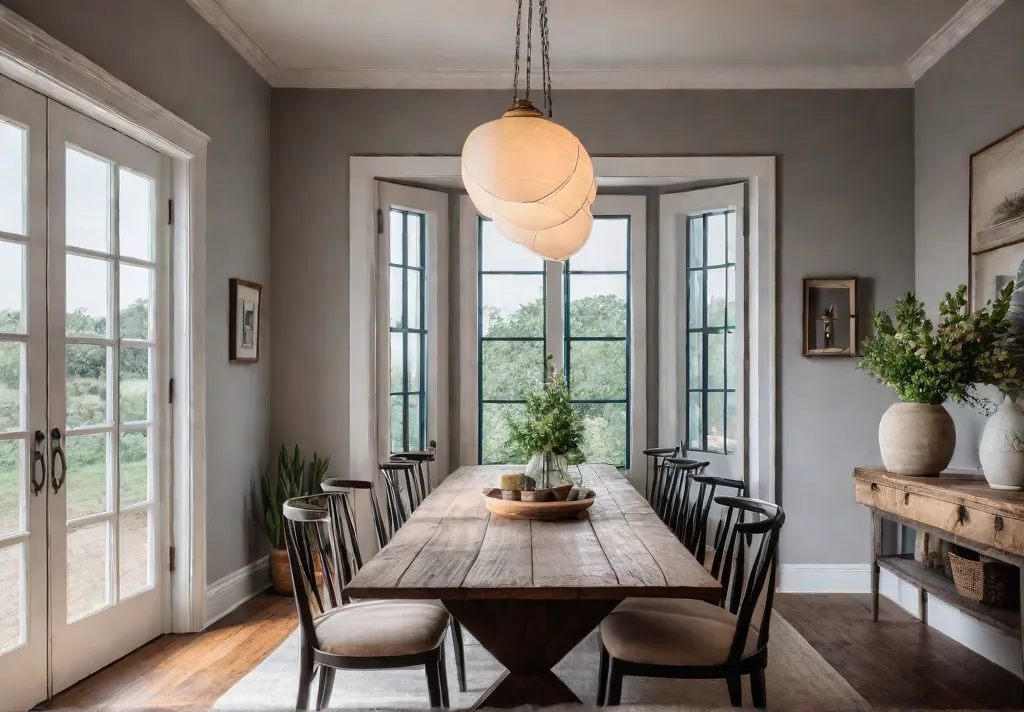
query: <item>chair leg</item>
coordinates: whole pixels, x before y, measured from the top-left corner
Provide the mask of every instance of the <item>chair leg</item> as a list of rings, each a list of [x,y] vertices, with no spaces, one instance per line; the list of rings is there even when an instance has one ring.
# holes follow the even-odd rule
[[[621,692],[623,676],[621,664],[613,658],[610,660],[607,690],[607,698],[606,703],[610,706],[619,705],[621,698]]]
[[[308,709],[309,696],[314,672],[313,654],[312,647],[306,644],[305,639],[300,642],[299,679],[298,692],[296,702],[296,710],[304,710]]]
[[[609,654],[602,642],[600,648],[600,658],[597,697],[596,703],[599,707],[605,705],[608,678],[609,658]]]
[[[334,684],[336,669],[321,664],[320,671],[320,676],[318,692],[316,710],[322,710],[328,707]]]
[[[440,659],[438,665],[438,671],[441,695],[441,704],[443,708],[448,709],[450,705],[449,693],[447,676],[446,653],[443,640],[440,649]]]
[[[766,708],[766,686],[764,670],[758,670],[750,674],[750,680],[752,699],[753,707],[760,709]]]
[[[457,674],[459,691],[465,693],[467,689],[466,670],[465,666],[463,634],[461,624],[455,617],[451,617],[450,622],[450,627],[452,635],[454,657],[457,669]]]
[[[431,708],[440,708],[442,705],[440,685],[440,677],[438,667],[438,659],[426,662],[425,667],[425,673],[427,682],[429,703]]]
[[[731,675],[726,678],[731,705],[738,707],[742,707],[742,678],[738,675]]]

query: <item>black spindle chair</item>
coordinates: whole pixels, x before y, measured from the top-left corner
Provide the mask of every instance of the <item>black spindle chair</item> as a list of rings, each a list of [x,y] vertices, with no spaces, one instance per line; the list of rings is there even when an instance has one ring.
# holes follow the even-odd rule
[[[688,508],[692,513],[683,532],[682,542],[701,564],[705,564],[707,544],[707,533],[712,503],[719,488],[723,488],[735,490],[735,496],[746,496],[746,485],[742,480],[715,476],[706,474],[691,474],[690,484],[697,484],[696,498]],[[724,520],[719,520],[712,546],[716,552],[721,549],[724,533],[723,524]]]
[[[390,461],[379,464],[379,469],[384,486],[385,501],[389,529],[392,536],[403,525],[415,507],[413,491],[416,465],[409,461]]]
[[[393,534],[388,528],[384,519],[371,483],[366,481],[329,478],[320,485],[325,492],[336,492],[346,495],[357,490],[366,490],[370,499],[372,518],[379,548],[384,548],[389,542]],[[467,687],[463,634],[460,622],[452,615],[449,621],[451,633],[459,688],[460,692],[467,692]],[[440,601],[429,601],[433,605],[444,607]],[[355,538],[355,533],[353,529],[351,537]],[[357,546],[355,555],[359,556]],[[360,557],[358,566],[362,566]]]
[[[436,449],[431,448],[427,450],[398,452],[392,454],[392,460],[399,462],[412,462],[415,466],[415,474],[411,479],[409,495],[410,503],[410,510],[414,511],[433,490],[429,469],[429,463],[436,460]]]
[[[447,708],[449,704],[444,654],[445,633],[450,617],[444,608],[430,602],[402,601],[348,601],[343,589],[359,569],[360,562],[351,505],[347,497],[333,492],[290,499],[283,504],[285,538],[300,626],[299,688],[296,703],[296,709],[307,710],[313,677],[320,672],[316,709],[324,709],[329,703],[337,669],[386,669],[424,665],[430,706]]]
[[[662,465],[665,458],[678,456],[680,451],[678,447],[653,447],[643,450],[643,454],[647,457],[647,480],[645,484],[646,494],[649,502],[653,508],[657,509],[659,499]]]
[[[727,508],[726,549],[721,558],[721,581],[727,604],[724,608],[705,602],[683,599],[626,599],[601,624],[601,646],[597,702],[598,706],[619,704],[623,678],[627,676],[687,679],[726,679],[731,704],[742,707],[742,677],[749,674],[753,705],[758,708],[766,707],[765,676],[779,536],[785,517],[782,508],[770,503],[743,497],[718,497],[714,501]],[[742,551],[748,547],[755,553],[749,576],[744,582]],[[741,514],[750,514],[754,521],[741,521]]]
[[[692,505],[689,498],[690,479],[692,475],[704,474],[709,463],[687,458],[665,458],[664,466],[666,485],[664,498],[659,511],[659,516],[681,541],[692,517]]]

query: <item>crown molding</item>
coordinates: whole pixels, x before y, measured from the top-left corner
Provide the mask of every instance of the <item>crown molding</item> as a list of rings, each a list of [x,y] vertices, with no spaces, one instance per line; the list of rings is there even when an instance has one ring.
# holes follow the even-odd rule
[[[921,78],[925,73],[958,44],[986,18],[1005,1],[1003,0],[968,0],[960,10],[910,57],[906,63],[906,70],[914,82]]]
[[[274,82],[274,77],[279,70],[274,62],[270,58],[230,16],[216,0],[186,0],[199,15],[215,28],[228,43],[260,76],[272,86],[276,86]]]
[[[905,67],[737,67],[708,66],[665,69],[635,68],[554,71],[551,78],[558,89],[625,89],[648,90],[697,89],[876,89],[913,87],[913,81]],[[507,89],[512,86],[512,73],[508,71],[480,70],[344,70],[309,69],[305,70],[279,70],[274,75],[272,84],[276,87],[334,89]]]

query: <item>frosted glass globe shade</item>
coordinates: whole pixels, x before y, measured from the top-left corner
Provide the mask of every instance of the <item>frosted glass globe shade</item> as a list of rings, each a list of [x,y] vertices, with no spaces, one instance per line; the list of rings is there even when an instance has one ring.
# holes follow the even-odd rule
[[[540,201],[528,203],[500,200],[495,205],[494,214],[524,229],[536,231],[548,229],[569,220],[583,207],[592,204],[595,196],[595,182],[593,164],[589,156],[581,145],[579,154],[580,160],[576,169],[563,186],[554,193]]]
[[[531,252],[548,260],[563,261],[575,254],[586,244],[592,230],[593,220],[589,205],[580,209],[572,218],[557,226],[540,231],[525,230],[503,219],[499,216],[495,216],[494,223],[499,232],[509,240],[522,246]]]

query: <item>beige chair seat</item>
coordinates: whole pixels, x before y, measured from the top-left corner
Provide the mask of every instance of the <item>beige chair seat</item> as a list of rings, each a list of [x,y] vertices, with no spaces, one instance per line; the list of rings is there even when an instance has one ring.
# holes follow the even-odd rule
[[[723,664],[727,661],[738,620],[733,614],[715,605],[700,601],[677,599],[635,599],[624,600],[601,624],[602,642],[613,658],[629,662],[656,665],[681,666],[713,666]],[[757,650],[757,632],[751,627],[743,654],[744,658],[751,655]]]
[[[387,657],[419,654],[435,649],[443,642],[450,615],[439,601],[392,601],[375,600],[346,604],[313,621],[320,650],[330,654],[352,657]]]

